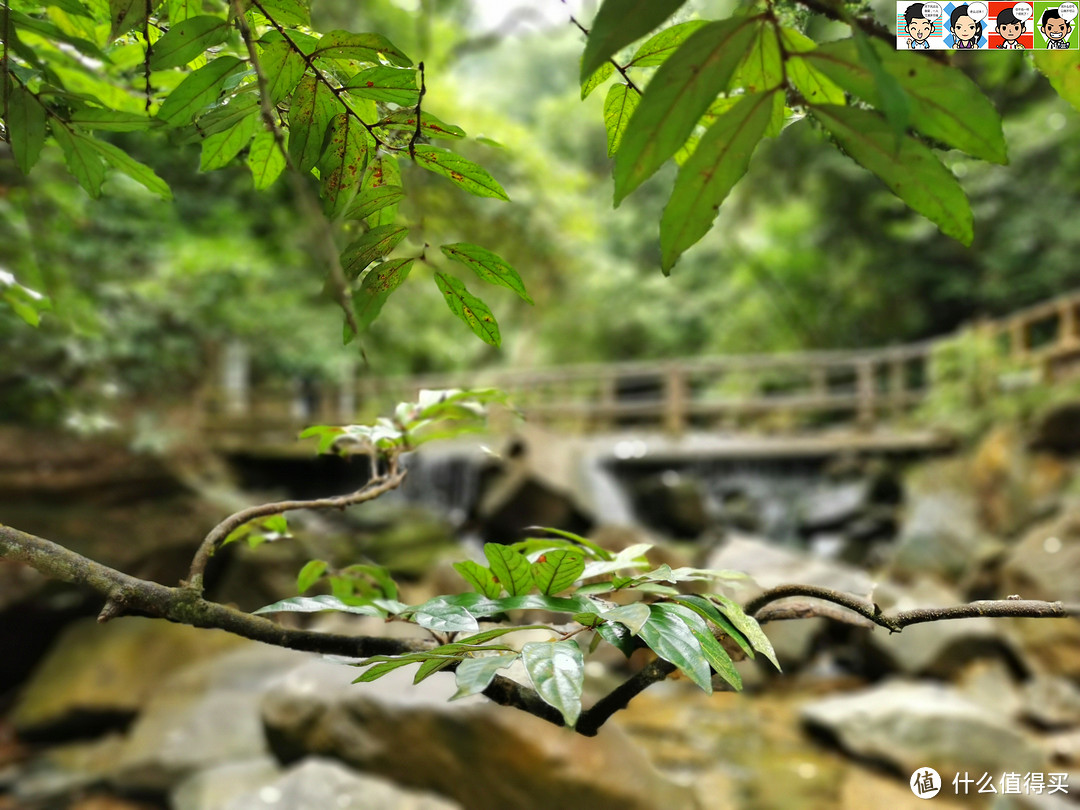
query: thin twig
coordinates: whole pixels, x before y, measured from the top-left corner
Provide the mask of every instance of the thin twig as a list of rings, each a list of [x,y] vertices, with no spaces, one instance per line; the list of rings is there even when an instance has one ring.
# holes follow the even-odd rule
[[[188,589],[201,593],[205,571],[211,557],[217,549],[234,530],[250,521],[301,509],[342,509],[372,500],[400,486],[407,474],[407,470],[398,471],[394,466],[387,475],[371,481],[358,490],[344,495],[306,500],[290,500],[261,504],[241,510],[229,516],[212,529],[202,542],[193,559],[186,583]]]
[[[424,61],[422,61],[418,64],[421,80],[421,85],[415,110],[416,123],[414,131],[408,145],[409,156],[415,161],[415,146],[421,136],[422,126],[422,102],[426,92],[426,86]]]
[[[3,95],[3,113],[5,124],[9,121],[8,99],[9,95],[9,73],[10,69],[9,56],[11,34],[10,5],[7,1],[3,4],[3,51],[0,55],[0,89]],[[11,136],[9,127],[5,125],[5,139],[10,143]]]
[[[152,101],[151,70],[150,62],[151,60],[153,47],[149,36],[150,22],[150,18],[152,10],[152,0],[145,0],[145,15],[143,23],[143,33],[146,46],[144,61],[145,105],[145,111],[149,114]]]
[[[642,96],[642,91],[630,77],[626,68],[620,64],[612,57],[608,60],[621,75],[629,87]],[[570,12],[569,17],[570,22],[576,26],[582,34],[588,37],[590,32],[586,27],[582,25],[574,15]],[[566,0],[561,0],[564,6],[569,7]]]

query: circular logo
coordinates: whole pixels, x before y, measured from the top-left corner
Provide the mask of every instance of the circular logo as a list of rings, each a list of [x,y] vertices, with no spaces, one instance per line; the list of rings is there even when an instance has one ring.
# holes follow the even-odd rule
[[[942,779],[937,771],[928,767],[920,767],[911,776],[909,784],[914,795],[922,799],[929,799],[935,797],[940,791],[942,787]]]

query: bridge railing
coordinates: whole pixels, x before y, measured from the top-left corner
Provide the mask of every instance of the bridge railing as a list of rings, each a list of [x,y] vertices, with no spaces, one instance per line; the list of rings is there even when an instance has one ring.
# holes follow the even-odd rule
[[[299,424],[346,422],[387,412],[397,402],[413,399],[422,388],[496,387],[509,393],[514,404],[533,422],[582,431],[595,431],[634,426],[678,433],[693,427],[742,427],[751,422],[777,428],[845,423],[868,429],[884,417],[895,417],[923,403],[933,383],[933,355],[950,337],[913,344],[864,351],[826,351],[710,357],[666,361],[576,365],[526,370],[490,370],[459,374],[376,378],[362,375],[333,387],[309,381],[273,381],[256,389],[245,380],[246,357],[224,355],[221,389],[206,425],[223,436],[227,431],[292,430]],[[1057,379],[1076,371],[1080,357],[1080,291],[1015,313],[1003,319],[982,321],[972,328],[995,341],[1012,363],[1033,369],[1041,379]]]

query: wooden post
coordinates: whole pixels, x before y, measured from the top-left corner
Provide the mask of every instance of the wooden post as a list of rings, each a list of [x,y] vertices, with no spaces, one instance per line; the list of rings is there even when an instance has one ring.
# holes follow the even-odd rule
[[[815,366],[811,369],[812,381],[812,392],[815,397],[823,400],[829,395],[828,377],[826,368],[822,366]]]
[[[616,426],[615,409],[617,402],[617,377],[613,374],[606,374],[600,379],[599,403],[600,415],[593,421],[597,430],[611,430]]]
[[[906,383],[905,372],[905,360],[899,358],[895,358],[891,361],[890,368],[890,394],[891,394],[894,416],[898,416],[903,412],[905,404]]]
[[[664,375],[664,426],[666,431],[672,434],[678,435],[684,432],[687,424],[687,412],[688,396],[686,375],[682,368],[673,364],[668,367]]]
[[[1076,302],[1070,298],[1060,302],[1058,307],[1059,319],[1058,338],[1059,348],[1066,349],[1076,348],[1080,341],[1080,336],[1078,336]]]
[[[875,419],[875,391],[874,366],[872,360],[862,360],[857,363],[856,369],[857,375],[857,422],[860,429],[868,429],[872,427]]]
[[[1018,317],[1010,325],[1011,352],[1014,359],[1023,359],[1026,355],[1029,349],[1027,323]]]

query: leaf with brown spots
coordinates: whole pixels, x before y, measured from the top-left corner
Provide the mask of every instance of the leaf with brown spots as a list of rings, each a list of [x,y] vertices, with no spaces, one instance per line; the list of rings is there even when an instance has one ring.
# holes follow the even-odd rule
[[[466,132],[456,125],[446,123],[427,112],[421,112],[421,133],[430,138],[455,139],[465,138]],[[416,122],[415,109],[399,109],[386,116],[378,125],[388,129],[403,130],[411,132],[415,131]]]
[[[407,235],[408,229],[401,226],[386,225],[374,228],[347,246],[341,255],[342,267],[349,279],[356,279],[371,262],[390,253]]]
[[[440,246],[442,251],[448,258],[459,262],[470,268],[483,280],[512,290],[521,298],[531,304],[533,302],[516,270],[496,254],[476,245],[464,242]]]
[[[352,296],[354,309],[360,329],[367,329],[378,315],[391,293],[405,281],[415,260],[411,258],[402,258],[383,262],[372,267],[365,276],[360,288]]]
[[[1048,79],[1053,87],[1061,97],[1070,103],[1075,109],[1080,110],[1080,51],[1069,50],[1067,51],[1034,51],[1032,55],[1036,66]]]
[[[176,23],[154,44],[150,58],[150,68],[155,71],[185,65],[205,52],[207,48],[225,41],[230,31],[228,20],[211,15],[200,15]]]
[[[404,188],[398,186],[384,185],[364,190],[353,202],[345,214],[345,219],[367,219],[378,212],[390,206],[396,206],[405,196]]]
[[[142,25],[147,18],[148,5],[155,5],[158,0],[154,0],[149,4],[144,0],[109,0],[110,22],[111,20],[110,41],[132,29]]]
[[[417,164],[424,168],[448,178],[457,186],[477,196],[494,198],[509,201],[509,197],[498,182],[484,169],[471,161],[444,148],[420,144],[415,146],[415,156]]]
[[[319,40],[317,50],[311,55],[320,58],[353,60],[378,64],[381,57],[394,64],[407,67],[412,65],[412,61],[392,43],[381,35],[372,33],[353,33],[343,30],[334,30],[329,32]]]
[[[350,115],[342,113],[335,116],[330,125],[327,144],[319,163],[320,175],[322,179],[321,192],[327,217],[334,219],[345,210],[351,202],[363,176],[369,150],[375,147],[368,131]]]
[[[459,318],[484,342],[497,347],[502,342],[497,322],[486,304],[468,291],[463,283],[454,277],[441,273],[435,273],[435,282],[442,293],[450,310]]]
[[[389,102],[405,106],[415,106],[419,98],[419,93],[417,72],[410,68],[397,68],[379,65],[359,72],[346,84],[346,89],[353,95],[378,101]]]
[[[292,95],[288,115],[290,156],[300,171],[308,172],[318,164],[327,128],[336,115],[344,112],[344,107],[331,90],[310,74],[303,76]]]

